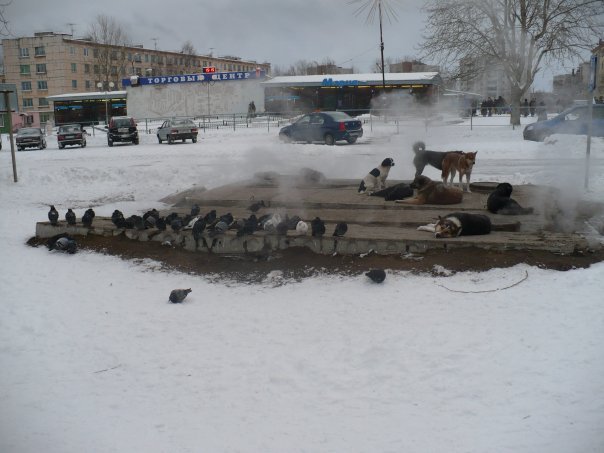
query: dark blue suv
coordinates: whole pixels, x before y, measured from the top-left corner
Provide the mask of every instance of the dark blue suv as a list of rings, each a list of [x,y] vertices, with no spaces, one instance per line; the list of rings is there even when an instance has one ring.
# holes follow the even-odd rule
[[[588,119],[588,105],[579,105],[568,109],[550,119],[530,124],[526,126],[523,132],[524,140],[542,141],[551,134],[564,134],[587,135],[589,122]],[[592,127],[592,136],[604,137],[604,104],[593,104]]]
[[[299,141],[310,143],[319,141],[329,145],[334,145],[336,141],[346,140],[350,144],[356,143],[357,139],[363,136],[362,122],[354,118],[343,112],[333,111],[331,112],[315,112],[304,115],[297,120],[292,124],[282,128],[279,133],[279,137],[284,141]]]

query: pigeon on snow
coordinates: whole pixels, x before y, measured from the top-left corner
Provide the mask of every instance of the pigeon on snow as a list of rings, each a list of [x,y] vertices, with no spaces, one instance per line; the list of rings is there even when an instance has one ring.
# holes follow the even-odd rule
[[[173,303],[182,303],[187,296],[192,290],[190,288],[188,289],[178,289],[172,290],[169,297],[169,301]]]
[[[365,275],[370,278],[373,282],[378,283],[382,283],[385,279],[386,278],[386,274],[384,270],[382,269],[373,269],[369,271],[365,274]]]

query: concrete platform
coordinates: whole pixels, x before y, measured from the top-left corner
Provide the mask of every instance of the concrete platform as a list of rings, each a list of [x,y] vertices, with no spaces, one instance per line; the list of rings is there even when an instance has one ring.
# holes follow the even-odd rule
[[[267,173],[257,175],[253,180],[227,185],[210,190],[194,189],[168,197],[161,201],[174,206],[172,211],[160,213],[165,216],[170,212],[188,214],[192,205],[196,203],[201,207],[202,215],[215,208],[219,216],[229,212],[236,218],[247,218],[251,213],[248,208],[254,202],[262,200],[268,205],[257,212],[257,216],[274,212],[291,216],[296,215],[309,222],[317,216],[326,222],[327,231],[324,237],[300,236],[294,230],[283,236],[262,231],[243,237],[237,237],[234,231],[212,238],[205,232],[203,240],[196,244],[190,231],[173,232],[150,229],[141,231],[117,229],[108,218],[96,218],[91,229],[79,225],[69,226],[62,222],[53,228],[47,221],[36,224],[36,237],[45,238],[64,232],[74,235],[96,234],[110,237],[122,235],[134,240],[168,242],[188,250],[221,254],[250,253],[266,253],[293,247],[305,247],[320,254],[364,254],[372,252],[385,255],[394,254],[421,253],[431,249],[474,248],[496,250],[538,250],[561,254],[569,254],[590,249],[590,244],[574,227],[569,230],[567,217],[565,229],[560,228],[560,216],[567,216],[556,203],[555,191],[551,188],[529,185],[515,186],[513,196],[521,205],[535,207],[535,214],[518,216],[493,215],[486,211],[486,200],[496,183],[480,182],[471,184],[472,193],[465,193],[462,204],[445,206],[431,205],[414,206],[385,201],[380,198],[357,194],[358,180],[327,180],[302,176],[286,176]],[[494,230],[490,235],[440,239],[434,238],[433,234],[417,230],[418,226],[434,222],[438,217],[456,211],[463,211],[487,214],[491,218]],[[575,217],[573,224],[580,225],[583,218],[593,216],[595,212],[604,212],[601,205],[582,203],[573,210]],[[332,237],[336,222],[348,222],[348,232],[341,238]],[[390,185],[403,181],[388,181]],[[133,213],[123,213],[127,217]]]

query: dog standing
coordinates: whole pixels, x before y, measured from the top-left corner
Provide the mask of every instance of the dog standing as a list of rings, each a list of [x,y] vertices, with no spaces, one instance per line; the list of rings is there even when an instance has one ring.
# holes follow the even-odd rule
[[[456,212],[440,217],[434,228],[435,238],[449,238],[461,236],[478,235],[483,235],[491,233],[491,220],[487,215]]]
[[[410,187],[417,190],[417,193],[415,197],[401,200],[396,200],[396,202],[401,203],[417,205],[426,204],[437,204],[444,205],[461,203],[463,198],[463,191],[457,188],[444,186],[446,185],[441,182],[432,180],[426,176],[420,175],[415,178]]]
[[[382,161],[380,166],[372,170],[364,177],[359,186],[358,191],[359,194],[367,193],[370,194],[373,192],[381,190],[386,187],[385,183],[391,167],[395,166],[393,158],[387,158]]]
[[[426,165],[430,165],[441,171],[442,169],[442,164],[444,157],[448,154],[453,153],[459,155],[464,153],[461,151],[455,151],[443,152],[426,150],[425,143],[420,141],[416,142],[412,147],[415,154],[413,161],[416,171],[415,176],[421,175]]]
[[[511,196],[513,189],[512,185],[506,182],[498,184],[493,192],[489,196],[487,202],[487,208],[489,212],[507,215],[516,215],[533,214],[533,208],[524,208],[515,200],[511,198]]]
[[[470,193],[470,179],[473,167],[475,165],[477,152],[469,152],[461,154],[455,154],[451,153],[445,156],[442,163],[442,174],[441,174],[443,183],[446,184],[450,175],[450,184],[452,185],[456,173],[459,173],[459,188],[463,190],[463,184],[462,179],[464,175],[466,178],[466,191]]]

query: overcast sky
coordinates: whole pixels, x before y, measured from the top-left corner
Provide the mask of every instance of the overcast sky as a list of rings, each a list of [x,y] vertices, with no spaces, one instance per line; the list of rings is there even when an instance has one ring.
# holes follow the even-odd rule
[[[149,0],[106,0],[94,3],[80,0],[12,0],[4,14],[9,21],[9,28],[14,37],[32,36],[35,31],[73,32],[76,38],[84,35],[97,15],[102,14],[115,18],[127,31],[135,44],[142,44],[145,48],[176,51],[188,40],[192,42],[198,54],[231,55],[286,68],[300,60],[321,62],[328,57],[341,67],[354,67],[357,72],[372,72],[379,57],[379,23],[376,17],[372,23],[367,23],[367,14],[354,15],[359,4],[344,0],[209,0],[202,1],[172,0],[160,2]],[[426,16],[421,10],[424,0],[389,0],[398,17],[390,22],[386,17],[383,23],[385,58],[398,59],[417,56]],[[538,89],[551,90],[553,72],[546,69],[536,84]]]

